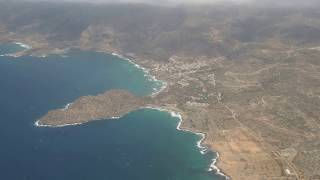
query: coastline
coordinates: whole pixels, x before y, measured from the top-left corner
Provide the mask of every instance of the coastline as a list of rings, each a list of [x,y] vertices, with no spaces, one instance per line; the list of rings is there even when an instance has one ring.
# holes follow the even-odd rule
[[[170,117],[178,118],[179,122],[177,123],[176,130],[181,131],[188,132],[196,135],[202,137],[197,141],[196,145],[199,149],[201,154],[203,155],[210,151],[204,144],[206,138],[206,134],[205,133],[197,132],[192,131],[192,130],[180,128],[183,122],[183,119],[180,113],[175,111],[164,108],[151,106],[144,106],[146,107],[141,107],[136,110],[147,109],[151,109],[163,112],[167,112],[172,116]],[[220,156],[218,152],[214,151],[216,155],[216,157],[210,160],[212,161],[208,169],[209,172],[214,171],[215,174],[225,177],[226,179],[227,180],[232,179],[221,171],[216,165]],[[38,119],[34,124],[34,126],[39,127],[56,128],[60,128],[70,126],[74,126],[83,125],[91,122],[91,120],[86,122],[58,125],[45,125],[39,124],[40,119],[39,121]],[[97,119],[92,121],[105,120],[113,120],[122,118],[123,116],[119,117],[112,117],[101,119]],[[67,106],[68,107],[73,104],[72,103],[68,103],[65,107],[60,110],[64,110]],[[128,114],[132,112],[134,112],[133,111],[126,113]]]
[[[70,126],[74,126],[86,124],[92,121],[83,122],[79,123],[66,124],[60,125],[45,125],[39,124],[40,120],[37,120],[34,124],[34,126],[39,127],[43,127],[54,128],[58,128]],[[109,118],[105,118],[110,120],[115,119],[119,119],[122,117],[113,117]],[[94,121],[103,120],[101,119],[97,119]]]
[[[21,56],[21,53],[25,53],[24,52],[32,49],[32,46],[26,44],[21,42],[9,42],[9,43],[18,45],[19,46],[24,49],[16,52],[3,54],[0,54],[0,57],[10,57],[17,58]]]
[[[153,97],[160,93],[167,88],[167,82],[166,82],[162,80],[157,79],[155,75],[152,75],[148,69],[134,62],[133,60],[126,57],[115,52],[112,52],[111,55],[112,55],[119,58],[127,61],[132,64],[137,68],[143,71],[145,77],[148,77],[148,80],[151,81],[156,82],[160,82],[162,84],[160,88],[161,89],[152,89],[155,91],[150,95],[149,96]],[[108,52],[104,52],[102,53],[106,53]]]
[[[29,45],[21,42],[14,42],[14,44],[18,45],[26,50],[28,50],[32,49],[32,46]]]
[[[195,132],[191,130],[181,128],[182,122],[183,124],[183,119],[180,113],[163,108],[157,107],[150,107],[146,106],[148,107],[142,107],[138,109],[155,109],[159,111],[163,111],[167,112],[173,117],[179,118],[179,121],[176,128],[178,131],[182,131],[189,132],[201,137],[201,139],[197,142],[197,146],[199,149],[201,154],[204,154],[208,152],[208,147],[204,146],[203,144],[206,138],[206,134],[201,132]],[[162,80],[158,80],[155,75],[152,75],[149,70],[144,67],[143,67],[132,60],[126,57],[115,52],[110,53],[110,52],[105,51],[107,52],[103,52],[117,57],[121,59],[125,60],[133,64],[134,66],[143,71],[148,78],[148,80],[157,82],[157,81],[162,83],[160,89],[156,90],[151,95],[147,95],[153,97],[165,90],[165,89],[169,87],[167,82]],[[232,178],[221,172],[221,171],[216,165],[220,156],[218,152],[214,151],[216,155],[216,157],[212,159],[212,163],[210,165],[207,171],[211,171],[215,170],[215,174],[217,174],[224,177],[228,180]],[[45,125],[39,124],[39,120],[37,120],[34,124],[34,126],[39,127],[59,128],[69,126],[73,126],[85,124],[91,122],[89,121],[80,123],[76,123],[59,125]],[[33,49],[32,48],[32,46],[19,42],[15,42],[15,44],[19,45],[27,50]],[[74,103],[69,103],[61,110],[66,110]],[[118,119],[122,117],[111,117],[109,118],[105,118],[108,119]],[[14,57],[20,57],[18,56],[17,56],[13,54]],[[43,55],[44,58],[48,55]],[[96,119],[99,120],[101,119]]]
[[[160,111],[168,112],[173,117],[175,117],[179,119],[179,121],[176,128],[179,131],[189,132],[201,137],[201,139],[197,141],[197,146],[199,149],[201,154],[205,155],[208,151],[208,147],[204,146],[203,143],[204,143],[206,138],[206,134],[201,132],[195,132],[191,130],[181,128],[182,122],[183,124],[183,119],[180,113],[178,112],[169,110],[164,108],[150,107],[144,107],[140,109],[154,109]],[[218,152],[214,151],[216,155],[216,157],[212,159],[212,162],[209,167],[208,171],[212,171],[215,170],[215,174],[217,174],[226,178],[226,180],[230,180],[231,178],[222,172],[221,171],[216,165],[220,156]],[[210,149],[209,151],[211,151]]]
[[[39,127],[44,127],[57,128],[61,127],[72,126],[84,124],[85,123],[76,123],[70,124],[56,125],[45,125],[39,124],[39,121],[41,120],[37,120],[34,124],[34,126]]]
[[[179,131],[183,131],[192,133],[197,135],[201,137],[201,139],[197,142],[197,146],[199,149],[201,154],[203,154],[207,153],[208,149],[207,147],[203,146],[203,144],[206,138],[206,134],[201,132],[195,132],[191,130],[181,128],[182,122],[183,124],[183,119],[180,113],[166,109],[158,107],[150,107],[146,106],[148,107],[143,107],[139,109],[155,109],[160,111],[164,111],[170,113],[171,116],[179,118],[179,121],[176,128]],[[115,52],[111,52],[112,55],[128,61],[129,62],[133,64],[138,68],[142,70],[143,70],[146,75],[147,76],[151,76],[153,82],[154,81],[159,81],[163,84],[159,91],[153,93],[149,96],[153,97],[160,93],[168,87],[167,82],[161,80],[157,80],[155,76],[150,74],[150,71],[138,64],[133,61],[133,60],[126,57]],[[216,165],[220,156],[218,152],[214,151],[216,154],[216,158],[213,158],[208,170],[208,171],[212,171],[215,170],[215,173],[224,177],[228,180],[232,179],[221,171]],[[109,52],[105,52],[103,53],[107,53]]]

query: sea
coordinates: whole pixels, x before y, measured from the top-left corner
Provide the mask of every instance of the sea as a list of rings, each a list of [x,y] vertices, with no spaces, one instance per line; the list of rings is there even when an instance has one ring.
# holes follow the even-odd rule
[[[64,107],[78,98],[87,95],[96,95],[111,89],[125,89],[139,96],[146,96],[161,90],[164,84],[150,75],[142,68],[123,58],[109,54],[88,51],[72,50],[62,55],[49,55],[45,57],[24,56],[20,57],[14,57],[9,54],[21,51],[29,46],[17,43],[5,43],[0,45],[0,180],[7,180],[218,180],[226,178],[218,174],[216,170],[210,166],[217,157],[216,153],[197,146],[202,137],[191,132],[176,130],[180,119],[171,113],[154,109],[141,109],[130,113],[118,119],[108,120],[101,120],[79,125],[55,128],[51,127],[35,127],[35,122],[50,110]]]

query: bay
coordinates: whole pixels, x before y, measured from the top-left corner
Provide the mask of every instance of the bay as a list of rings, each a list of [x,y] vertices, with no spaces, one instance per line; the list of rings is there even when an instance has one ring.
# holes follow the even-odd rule
[[[15,180],[142,180],[209,180],[222,179],[224,178],[208,171],[209,166],[216,155],[212,151],[202,155],[196,145],[201,137],[189,132],[179,131],[175,128],[180,120],[169,113],[151,109],[144,109],[133,112],[117,120],[109,120],[97,121],[77,126],[71,126],[60,128],[41,128],[34,126],[34,122],[51,109],[60,108],[82,96],[89,95],[95,95],[111,89],[125,89],[139,96],[148,95],[160,89],[163,83],[154,80],[133,64],[116,56],[94,52],[73,50],[64,55],[51,55],[43,58],[27,56],[17,58],[6,56],[0,57],[0,157],[0,179]],[[2,55],[22,50],[15,44],[0,45]]]

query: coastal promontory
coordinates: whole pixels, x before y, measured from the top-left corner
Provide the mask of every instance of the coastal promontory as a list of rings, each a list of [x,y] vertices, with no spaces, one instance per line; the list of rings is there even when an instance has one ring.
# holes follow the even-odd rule
[[[73,103],[62,109],[58,109],[50,111],[38,121],[37,120],[37,125],[42,126],[63,126],[67,125],[84,123],[92,120],[105,119],[110,119],[123,116],[129,112],[133,111],[137,109],[146,104],[146,98],[142,98],[134,95],[126,91],[122,90],[111,90],[96,96],[85,96],[80,98]]]
[[[308,8],[299,5],[306,1],[295,1],[288,7],[280,6],[276,8],[270,8],[281,1],[269,0],[275,3],[258,4],[254,5],[225,5],[173,8],[144,5],[134,6],[130,5],[108,6],[99,5],[71,6],[66,7],[58,5],[54,8],[38,5],[32,8],[6,2],[0,5],[0,42],[23,42],[34,47],[25,53],[37,56],[48,54],[57,54],[70,49],[90,50],[112,54],[117,53],[129,58],[146,69],[157,78],[167,82],[167,88],[156,96],[140,97],[121,90],[112,90],[96,96],[87,96],[81,97],[65,108],[52,110],[38,120],[37,125],[60,126],[87,122],[91,120],[105,119],[122,116],[137,109],[145,107],[159,107],[179,112],[182,116],[181,128],[207,134],[204,142],[212,151],[216,151],[220,154],[217,165],[225,174],[236,180],[285,179],[293,180],[300,179],[319,179],[320,173],[320,27],[319,2]],[[50,16],[45,15],[50,9],[54,10]],[[292,6],[296,3],[300,6]]]

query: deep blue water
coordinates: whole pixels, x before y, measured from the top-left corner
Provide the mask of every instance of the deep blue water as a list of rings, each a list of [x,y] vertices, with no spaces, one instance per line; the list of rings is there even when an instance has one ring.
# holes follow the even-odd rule
[[[0,180],[153,180],[207,180],[222,179],[207,170],[215,154],[209,153],[202,155],[195,143],[201,138],[191,133],[176,130],[178,119],[171,117],[169,113],[148,109],[133,112],[118,120],[97,121],[82,125],[59,128],[39,128],[34,126],[34,122],[49,110],[55,108],[60,108],[81,96],[98,94],[110,89],[125,89],[138,95],[146,95],[161,87],[161,83],[148,80],[144,73],[132,64],[113,56],[94,52],[72,51],[65,57],[54,55],[43,58],[39,58],[27,56],[18,58],[6,57],[0,57]],[[4,53],[19,50],[19,47],[10,45],[8,49],[3,48],[0,52]],[[1,45],[0,49],[7,46]]]

